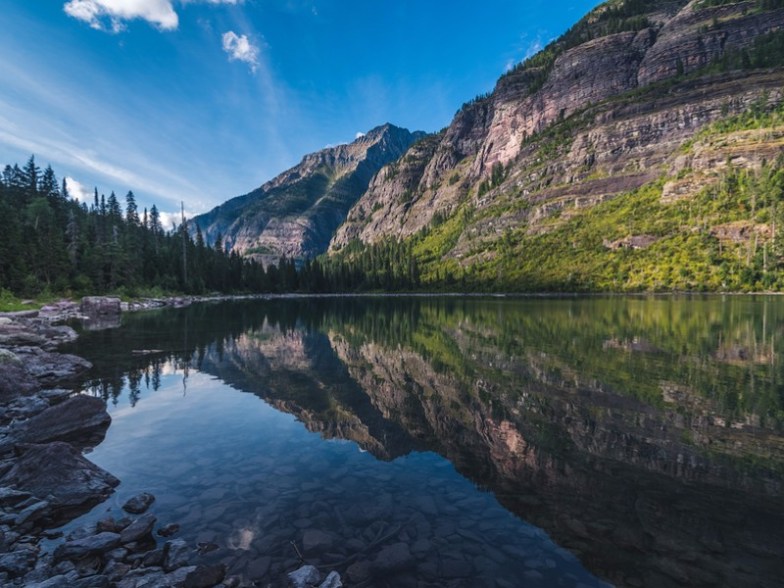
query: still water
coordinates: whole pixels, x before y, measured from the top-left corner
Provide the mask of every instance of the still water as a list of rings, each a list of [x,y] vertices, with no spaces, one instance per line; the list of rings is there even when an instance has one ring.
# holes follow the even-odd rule
[[[160,523],[180,523],[180,537],[194,544],[218,545],[204,560],[224,562],[249,585],[275,586],[299,564],[298,553],[325,571],[337,569],[349,586],[724,586],[781,586],[784,579],[784,366],[784,297],[721,297],[510,299],[508,298],[287,298],[213,304],[124,316],[121,328],[84,332],[71,350],[96,364],[85,391],[105,398],[113,420],[105,439],[88,457],[123,480],[115,495],[70,526],[118,514],[121,503],[146,490],[158,497],[152,509]]]

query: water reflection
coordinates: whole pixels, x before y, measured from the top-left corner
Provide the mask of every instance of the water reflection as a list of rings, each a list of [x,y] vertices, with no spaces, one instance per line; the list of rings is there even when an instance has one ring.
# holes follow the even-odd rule
[[[598,575],[621,585],[668,586],[691,585],[777,586],[784,572],[784,503],[782,495],[784,404],[784,373],[775,349],[781,346],[784,300],[762,297],[711,298],[510,300],[446,299],[306,299],[213,305],[127,317],[123,329],[84,334],[77,349],[97,365],[92,391],[115,403],[126,389],[130,405],[145,401],[142,389],[157,389],[174,368],[186,394],[190,369],[212,375],[238,389],[255,394],[326,438],[348,439],[383,461],[416,451],[433,451],[447,458],[459,472],[493,493],[508,510],[544,529]],[[254,541],[240,531],[233,543]]]

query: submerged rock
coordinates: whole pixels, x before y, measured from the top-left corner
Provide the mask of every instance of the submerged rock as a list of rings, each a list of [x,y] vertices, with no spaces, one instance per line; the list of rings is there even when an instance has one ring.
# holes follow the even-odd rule
[[[132,514],[141,514],[147,511],[147,510],[155,500],[155,496],[147,492],[143,492],[129,499],[122,507],[123,510]]]

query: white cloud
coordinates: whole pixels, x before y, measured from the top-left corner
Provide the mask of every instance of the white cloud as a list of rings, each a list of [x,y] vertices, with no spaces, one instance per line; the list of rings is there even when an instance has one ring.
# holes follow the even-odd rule
[[[175,30],[178,26],[178,16],[173,7],[171,0],[69,0],[64,6],[64,10],[69,16],[88,23],[91,27],[100,30],[110,30],[115,33],[123,30],[125,21],[136,19],[142,19],[162,30]]]
[[[93,29],[110,31],[116,33],[124,30],[126,21],[137,19],[144,20],[161,30],[172,30],[177,29],[179,22],[178,14],[174,9],[173,0],[68,0],[64,5],[64,10],[69,16],[88,23]],[[203,3],[214,5],[235,5],[242,4],[245,0],[180,0],[182,4]]]
[[[182,220],[182,215],[180,210],[173,212],[159,211],[160,223],[164,230],[169,231],[179,226]],[[185,216],[186,222],[197,215],[185,209]]]
[[[66,176],[65,178],[67,189],[70,197],[75,199],[81,203],[91,203],[93,200],[94,192],[88,189],[82,184],[70,176]]]
[[[359,139],[365,136],[365,133],[361,132],[357,132],[355,135],[355,140],[358,139]]]
[[[229,56],[229,61],[241,61],[247,63],[250,67],[251,71],[255,73],[259,66],[259,47],[253,44],[246,35],[237,35],[234,31],[230,31],[223,34],[222,39],[223,49]]]

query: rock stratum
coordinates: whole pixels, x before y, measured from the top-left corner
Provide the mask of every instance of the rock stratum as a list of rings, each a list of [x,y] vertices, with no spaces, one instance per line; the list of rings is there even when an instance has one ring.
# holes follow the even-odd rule
[[[198,226],[204,234],[207,242],[213,244],[220,238],[225,249],[255,258],[263,263],[276,262],[282,257],[301,259],[323,253],[336,229],[344,220],[349,209],[365,191],[373,175],[385,165],[399,158],[413,142],[425,135],[386,124],[375,128],[351,143],[328,148],[304,157],[299,164],[247,194],[232,199],[206,214],[194,217],[192,226]]]
[[[784,130],[781,116],[784,3],[769,0],[732,2],[705,0],[659,2],[628,0],[603,3],[550,46],[500,78],[493,92],[463,105],[448,128],[411,146],[403,157],[380,170],[330,242],[330,254],[350,257],[352,242],[368,246],[390,240],[411,241],[415,258],[424,266],[423,282],[439,283],[449,274],[471,287],[495,283],[497,289],[659,289],[687,288],[734,289],[766,283],[780,222],[778,208],[764,197],[750,202],[746,193],[763,194],[781,165]],[[684,252],[697,255],[690,265],[677,258]],[[726,211],[712,205],[719,197],[727,201]]]

